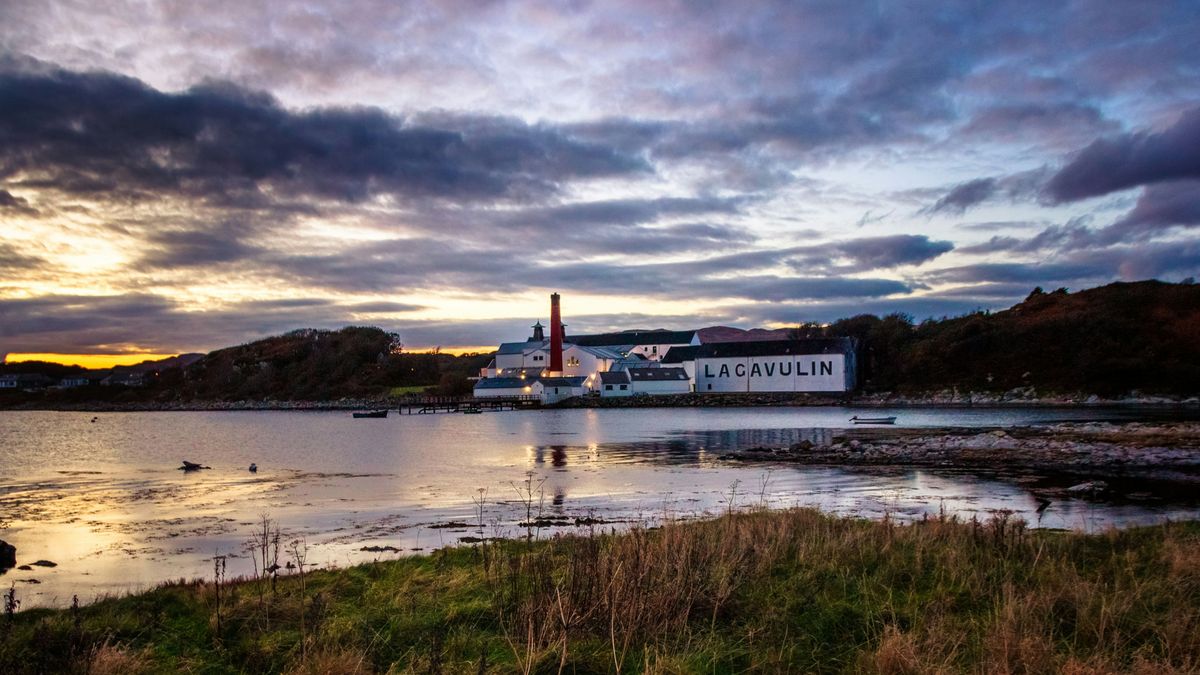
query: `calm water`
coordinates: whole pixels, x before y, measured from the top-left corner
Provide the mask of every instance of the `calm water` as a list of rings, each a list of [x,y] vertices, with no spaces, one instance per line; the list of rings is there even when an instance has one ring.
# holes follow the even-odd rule
[[[131,413],[0,412],[0,519],[9,523],[1,537],[18,547],[18,563],[49,558],[59,567],[9,571],[0,584],[14,583],[25,606],[69,603],[72,593],[86,601],[100,594],[135,590],[166,579],[209,575],[213,553],[230,555],[229,574],[250,574],[252,565],[242,553],[252,527],[263,514],[278,522],[288,539],[303,537],[316,564],[341,565],[393,555],[360,551],[369,545],[428,551],[480,532],[473,499],[484,494],[484,535],[516,535],[527,508],[520,493],[528,476],[533,485],[532,509],[548,517],[594,517],[613,523],[715,514],[730,507],[810,505],[845,515],[914,517],[943,510],[969,517],[1007,508],[1044,527],[1091,529],[1200,516],[1196,503],[1105,503],[1059,500],[1038,520],[1028,477],[990,476],[920,470],[854,470],[812,467],[729,466],[716,458],[732,448],[779,443],[847,426],[851,415],[898,415],[905,426],[1027,425],[1057,421],[1118,420],[1145,416],[1131,410],[984,409],[716,408],[700,409],[572,410],[467,415],[410,415],[356,421],[346,412],[187,412]],[[183,459],[208,464],[212,470],[186,474],[175,469]],[[470,527],[434,527],[455,521],[472,523]],[[542,529],[540,536],[573,528]],[[257,475],[245,468],[257,462]]]

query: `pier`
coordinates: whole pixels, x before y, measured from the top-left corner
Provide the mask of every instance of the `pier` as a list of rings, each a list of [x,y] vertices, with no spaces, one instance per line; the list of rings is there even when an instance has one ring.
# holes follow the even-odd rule
[[[398,414],[475,413],[540,408],[543,404],[537,395],[518,395],[512,396],[489,398],[433,396],[408,397],[397,401]]]

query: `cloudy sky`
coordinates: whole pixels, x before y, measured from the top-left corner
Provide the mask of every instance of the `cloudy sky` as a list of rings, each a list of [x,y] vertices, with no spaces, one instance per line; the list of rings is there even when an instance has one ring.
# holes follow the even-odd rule
[[[3,0],[0,17],[0,353],[97,353],[203,351],[295,328],[368,324],[398,331],[408,346],[470,347],[526,337],[529,324],[547,314],[547,293],[560,291],[569,332],[641,327],[776,326],[861,313],[903,311],[919,318],[1010,306],[1037,285],[1078,289],[1118,280],[1178,280],[1200,273],[1200,7],[1195,1],[1000,2],[531,2]]]

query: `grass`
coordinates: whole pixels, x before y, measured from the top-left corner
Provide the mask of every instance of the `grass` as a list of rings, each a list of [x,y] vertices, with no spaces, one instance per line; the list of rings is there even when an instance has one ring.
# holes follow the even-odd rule
[[[504,541],[338,570],[312,570],[280,577],[273,592],[269,579],[240,581],[219,587],[211,581],[181,581],[138,595],[101,601],[75,610],[28,610],[0,620],[0,672],[73,672],[522,673],[681,672],[1032,673],[1200,673],[1200,523],[1179,523],[1093,535],[1027,531],[1023,523],[1001,516],[985,524],[940,518],[908,525],[831,517],[811,510],[735,513],[711,521],[531,542]]]
[[[426,390],[432,388],[437,385],[415,385],[411,386],[399,386],[390,388],[389,396],[398,397],[413,394],[424,394]]]

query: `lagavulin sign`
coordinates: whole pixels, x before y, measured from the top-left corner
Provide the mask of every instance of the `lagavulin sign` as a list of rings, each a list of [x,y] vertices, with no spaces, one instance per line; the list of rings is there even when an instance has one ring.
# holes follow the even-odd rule
[[[833,392],[846,390],[845,357],[841,354],[821,354],[817,355],[789,355],[698,359],[696,366],[696,392],[775,392],[787,391],[808,392]]]

